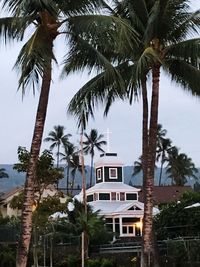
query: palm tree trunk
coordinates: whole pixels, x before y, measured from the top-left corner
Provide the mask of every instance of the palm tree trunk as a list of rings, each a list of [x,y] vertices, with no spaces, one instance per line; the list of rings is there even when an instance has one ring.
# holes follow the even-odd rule
[[[146,186],[147,168],[147,164],[148,146],[148,100],[147,93],[146,78],[144,78],[144,80],[142,82],[142,91],[143,109],[143,118],[142,137],[142,162],[143,180],[143,191],[144,197],[146,194],[146,190],[145,192]],[[141,262],[142,263],[143,263],[144,259],[144,243],[142,239],[142,247]],[[144,225],[143,223],[143,232],[145,232]]]
[[[91,158],[91,162],[90,175],[90,187],[92,187],[92,178],[93,174],[92,176],[93,172],[93,160],[94,156],[92,154]]]
[[[34,200],[34,193],[35,177],[36,167],[41,145],[45,122],[48,103],[49,94],[51,81],[51,60],[48,66],[44,72],[43,76],[40,96],[38,106],[33,137],[31,147],[29,163],[26,178],[24,193],[24,199],[22,211],[22,230],[18,256],[16,263],[16,267],[26,267],[31,237],[32,225],[32,207]],[[53,43],[51,42],[51,48]]]
[[[57,158],[57,169],[59,166],[59,158],[60,148],[60,144],[58,144]]]
[[[71,191],[71,195],[73,195],[73,191],[74,187],[76,174],[76,169],[72,177],[72,182]]]
[[[154,176],[155,163],[156,151],[157,129],[158,117],[158,113],[159,91],[160,65],[157,64],[152,68],[152,75],[153,83],[152,88],[151,111],[150,119],[149,136],[147,162],[147,174],[145,184],[144,212],[143,231],[143,258],[142,267],[155,267],[153,256],[156,254],[154,250],[153,233],[153,198]]]
[[[164,162],[163,155],[162,156],[160,168],[159,182],[159,186],[161,186],[162,175]]]
[[[80,147],[81,145],[80,151],[81,157],[80,162],[81,160],[81,164],[82,182],[82,186],[83,198],[84,210],[86,217],[87,215],[87,206],[86,189],[86,184],[85,167],[84,162],[83,145],[83,125],[82,127],[81,125]],[[88,249],[87,234],[85,230],[83,230],[82,237],[83,239],[82,244],[84,244],[84,249],[82,249],[82,253],[85,255],[82,255],[82,267],[86,266],[85,265],[85,260],[88,256]]]
[[[67,168],[66,181],[66,186],[67,196],[69,192],[69,175],[70,165],[69,167],[70,164],[68,160],[67,164]]]

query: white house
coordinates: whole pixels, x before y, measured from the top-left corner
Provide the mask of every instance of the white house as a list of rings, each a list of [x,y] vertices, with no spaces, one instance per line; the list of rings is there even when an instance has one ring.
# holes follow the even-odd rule
[[[94,186],[86,190],[87,202],[92,206],[94,211],[99,211],[100,215],[104,216],[108,228],[115,233],[117,233],[120,238],[126,237],[130,237],[141,236],[142,232],[142,224],[144,208],[144,204],[138,200],[138,192],[141,190],[131,186],[124,183],[123,166],[122,161],[118,158],[117,153],[105,153],[100,155],[100,159],[95,163],[96,182]],[[82,201],[82,192],[78,195],[74,197]],[[154,215],[158,210],[154,208]]]

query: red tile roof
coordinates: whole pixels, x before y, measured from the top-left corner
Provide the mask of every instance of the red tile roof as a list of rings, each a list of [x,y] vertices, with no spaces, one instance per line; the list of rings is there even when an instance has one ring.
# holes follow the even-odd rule
[[[169,203],[174,201],[178,201],[183,193],[187,191],[193,191],[192,187],[190,186],[154,186],[154,190],[153,195],[154,205]],[[143,190],[140,186],[141,190],[139,193],[139,201],[144,202]]]

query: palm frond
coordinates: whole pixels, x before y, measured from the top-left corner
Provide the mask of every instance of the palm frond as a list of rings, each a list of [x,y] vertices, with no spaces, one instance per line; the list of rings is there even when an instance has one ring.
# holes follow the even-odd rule
[[[128,61],[116,67],[120,73],[124,80],[125,86],[123,90],[119,88],[114,77],[108,72],[104,72],[96,76],[84,85],[74,96],[70,102],[68,109],[69,114],[73,114],[73,115],[77,116],[81,110],[81,105],[85,105],[89,112],[93,114],[94,110],[101,104],[105,105],[104,115],[108,113],[110,106],[116,98],[123,99],[127,99],[133,95],[136,95],[138,87],[137,83],[134,79],[135,70],[135,66],[128,64]]]
[[[8,17],[0,18],[0,39],[2,39],[3,40],[6,45],[8,41],[12,41],[15,39],[20,41],[23,39],[26,28],[34,21],[34,17],[28,16],[21,18],[23,17],[17,18],[19,17]]]
[[[189,63],[183,60],[173,59],[169,59],[164,62],[163,66],[164,70],[168,70],[167,71],[171,77],[172,81],[173,81],[180,85],[186,90],[195,96],[200,96],[200,86],[199,88],[200,80],[200,71],[196,67]]]
[[[43,72],[47,66],[49,60],[53,60],[56,62],[53,52],[51,47],[49,47],[48,39],[49,37],[45,30],[44,30],[43,26],[39,26],[35,32],[32,36],[23,47],[20,52],[14,67],[18,69],[19,70],[21,75],[19,81],[19,89],[21,86],[23,95],[25,93],[25,89],[28,85],[32,85],[33,89],[33,94],[35,91],[35,87],[39,85],[40,79],[41,76],[42,78]]]
[[[20,17],[32,15],[42,11],[46,11],[54,17],[57,17],[58,13],[58,8],[56,2],[53,0],[8,0],[3,0],[3,8],[13,15],[15,17]]]
[[[198,68],[199,68],[199,62],[198,58],[200,57],[200,38],[195,38],[197,39],[191,39],[177,43],[177,44],[170,45],[170,46],[166,48],[166,57],[169,58],[173,58],[185,60],[187,62],[191,63]]]

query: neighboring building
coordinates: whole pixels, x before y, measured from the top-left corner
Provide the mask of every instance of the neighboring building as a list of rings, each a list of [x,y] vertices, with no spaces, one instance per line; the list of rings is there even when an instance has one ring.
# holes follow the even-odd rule
[[[10,207],[10,203],[13,198],[23,192],[24,188],[22,187],[17,187],[6,193],[1,196],[0,201],[0,213],[1,213],[3,217],[10,216],[8,217],[15,216],[20,216],[21,214],[21,210],[16,208],[17,209],[13,209]],[[43,192],[41,197],[40,200],[41,201],[45,198],[50,197],[48,196],[52,197],[56,195],[60,196],[60,202],[63,203],[67,200],[61,196],[62,194],[62,193],[56,189],[53,185],[49,185]],[[35,195],[35,199],[37,203],[39,196],[36,191]]]
[[[190,186],[177,186],[170,185],[166,186],[154,186],[153,193],[153,197],[154,205],[166,204],[171,202],[178,201],[183,194],[184,193],[193,191],[192,187]],[[142,189],[141,190],[139,193],[139,199],[142,203],[143,201],[143,197],[144,199],[142,187],[138,187]]]
[[[23,187],[17,187],[2,195],[0,199],[0,213],[1,213],[3,217],[9,216],[9,217],[13,216],[17,216],[21,215],[21,210],[16,209],[12,209],[10,206],[10,203],[13,198],[13,197],[18,196],[22,191],[23,193]]]
[[[124,183],[123,168],[123,164],[121,160],[117,157],[117,153],[105,153],[101,155],[99,160],[95,163],[96,183],[94,186],[86,190],[87,202],[92,206],[94,211],[99,211],[99,215],[104,216],[108,228],[119,236],[120,238],[129,237],[141,236],[142,232],[142,222],[144,210],[144,204],[138,200],[138,193],[140,189],[130,186]],[[82,191],[79,195],[75,196],[75,199],[82,200]],[[159,211],[156,209],[154,209],[154,214]]]

